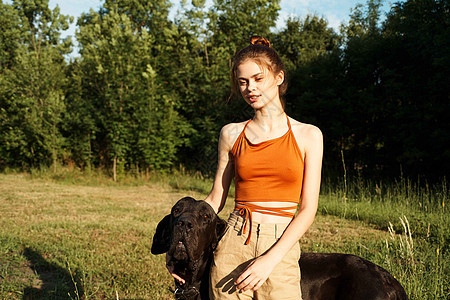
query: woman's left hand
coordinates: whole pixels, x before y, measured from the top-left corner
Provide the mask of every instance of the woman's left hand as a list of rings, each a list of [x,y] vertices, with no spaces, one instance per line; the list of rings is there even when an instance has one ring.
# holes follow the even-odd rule
[[[276,262],[273,261],[267,256],[263,256],[265,255],[259,257],[252,261],[249,265],[242,273],[235,282],[235,284],[238,290],[243,291],[251,290],[255,291],[260,288],[265,281],[266,281],[270,274],[276,266]]]

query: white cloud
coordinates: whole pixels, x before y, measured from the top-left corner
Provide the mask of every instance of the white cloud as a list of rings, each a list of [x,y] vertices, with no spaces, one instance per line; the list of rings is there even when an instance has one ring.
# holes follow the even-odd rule
[[[343,19],[339,17],[338,17],[335,15],[331,14],[327,16],[328,23],[329,27],[333,28],[335,31],[335,32],[339,33],[340,24],[345,23],[349,20],[347,19]]]

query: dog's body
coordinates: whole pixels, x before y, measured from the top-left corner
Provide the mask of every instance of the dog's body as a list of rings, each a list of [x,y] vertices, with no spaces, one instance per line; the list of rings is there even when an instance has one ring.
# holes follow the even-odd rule
[[[303,299],[346,299],[351,300],[362,299],[366,300],[385,299],[408,299],[408,298],[402,286],[389,272],[373,263],[360,257],[354,255],[334,253],[302,253],[301,257],[299,261],[301,273],[301,287]]]
[[[209,269],[212,257],[212,252],[226,228],[226,222],[218,217],[210,206],[205,201],[198,201],[189,197],[185,197],[177,202],[173,207],[170,215],[163,218],[157,227],[151,250],[153,254],[161,254],[167,252],[169,259],[167,264],[174,268],[174,273],[186,280],[185,285],[180,285],[176,280],[175,298],[180,299],[204,300],[208,299]],[[302,253],[299,263],[301,272],[301,284],[302,296],[304,300],[315,299],[319,300],[326,299],[370,300],[381,299],[408,299],[403,287],[392,275],[382,268],[360,257],[346,254],[308,253]]]

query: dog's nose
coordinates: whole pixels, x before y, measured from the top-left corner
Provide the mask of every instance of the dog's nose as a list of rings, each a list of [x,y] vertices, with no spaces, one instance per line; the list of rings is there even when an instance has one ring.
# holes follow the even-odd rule
[[[177,225],[181,228],[188,230],[192,229],[193,227],[193,225],[191,219],[187,217],[181,217],[178,221]]]

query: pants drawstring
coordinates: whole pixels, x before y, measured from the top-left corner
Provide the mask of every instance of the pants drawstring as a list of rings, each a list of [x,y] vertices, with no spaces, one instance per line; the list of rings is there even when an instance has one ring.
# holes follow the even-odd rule
[[[250,209],[250,208],[244,206],[240,208],[238,208],[239,214],[239,215],[244,216],[245,220],[244,225],[243,232],[245,235],[247,229],[248,221],[250,222],[249,227],[249,232],[245,245],[248,245],[251,238],[252,228],[252,213]]]

